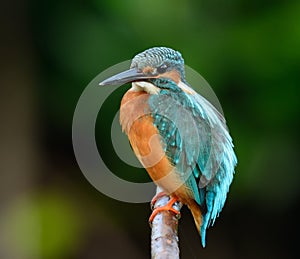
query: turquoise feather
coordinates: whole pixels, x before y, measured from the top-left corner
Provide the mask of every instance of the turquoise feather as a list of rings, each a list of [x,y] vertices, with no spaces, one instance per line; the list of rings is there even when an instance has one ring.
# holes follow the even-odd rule
[[[172,80],[160,78],[150,80],[153,84],[162,89],[158,95],[150,95],[149,100],[150,111],[153,115],[154,122],[161,136],[163,144],[166,146],[166,154],[186,183],[189,188],[192,189],[196,202],[200,205],[203,216],[201,229],[202,245],[205,246],[206,231],[209,226],[213,224],[221,211],[224,205],[229,188],[233,178],[234,170],[237,160],[233,148],[232,140],[229,134],[226,126],[224,117],[205,99],[197,93],[191,94],[184,92]],[[192,118],[189,114],[193,114]]]

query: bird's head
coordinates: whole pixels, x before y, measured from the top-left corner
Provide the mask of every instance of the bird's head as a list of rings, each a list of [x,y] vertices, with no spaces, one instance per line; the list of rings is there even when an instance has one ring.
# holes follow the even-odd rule
[[[141,71],[144,75],[148,75],[150,77],[159,78],[161,77],[173,79],[175,82],[185,77],[184,70],[184,61],[182,57],[181,53],[172,49],[164,47],[156,47],[148,49],[143,52],[136,55],[133,59],[131,65],[130,69],[136,69],[137,71]]]
[[[155,47],[146,50],[136,55],[133,59],[129,70],[122,72],[107,79],[101,82],[100,85],[112,85],[123,84],[131,82],[137,87],[145,88],[150,87],[149,82],[153,83],[153,79],[157,79],[162,78],[171,80],[177,84],[182,81],[184,82],[185,78],[184,61],[181,54],[179,52],[169,48],[163,47]]]

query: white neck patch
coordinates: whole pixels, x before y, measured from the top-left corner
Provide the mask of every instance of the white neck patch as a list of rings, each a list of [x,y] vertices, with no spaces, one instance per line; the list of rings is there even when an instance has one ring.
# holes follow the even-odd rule
[[[193,95],[197,93],[190,87],[181,81],[179,81],[178,86],[185,92],[189,94],[192,94]]]
[[[160,88],[159,88],[153,84],[149,82],[141,81],[137,82],[133,82],[132,84],[132,88],[131,89],[136,92],[140,91],[144,91],[150,94],[158,94],[160,92]]]

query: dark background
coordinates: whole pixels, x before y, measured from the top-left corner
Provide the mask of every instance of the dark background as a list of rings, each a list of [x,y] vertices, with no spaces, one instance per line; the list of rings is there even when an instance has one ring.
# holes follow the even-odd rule
[[[299,139],[300,1],[245,1],[241,0],[219,1],[174,0],[158,1],[125,1],[107,0],[71,1],[44,0],[18,1],[2,1],[0,14],[1,34],[1,83],[0,106],[1,121],[0,134],[1,179],[0,186],[0,258],[149,258],[150,229],[148,225],[149,204],[129,204],[106,197],[89,184],[78,167],[72,150],[72,117],[77,102],[86,85],[99,73],[111,65],[131,58],[140,51],[155,46],[167,46],[181,51],[188,65],[201,73],[215,90],[223,107],[234,141],[239,162],[226,205],[214,227],[209,229],[207,236],[207,247],[202,249],[189,212],[185,209],[179,225],[181,256],[187,258],[296,258],[298,250],[300,181],[299,166]],[[97,126],[97,138],[108,164],[112,163],[110,141],[100,141],[108,126]],[[114,167],[115,172],[134,179],[134,171],[119,162]],[[116,102],[109,104],[116,110],[125,87],[116,94]],[[107,110],[105,118],[109,121],[115,113]]]

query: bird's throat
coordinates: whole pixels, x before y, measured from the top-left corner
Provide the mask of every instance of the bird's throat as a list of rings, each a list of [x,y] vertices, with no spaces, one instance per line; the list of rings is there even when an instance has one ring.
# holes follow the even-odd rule
[[[136,92],[142,91],[146,92],[150,94],[159,94],[160,90],[160,88],[159,88],[153,84],[149,82],[143,81],[137,81],[139,82],[134,82],[132,83],[132,87],[131,89]]]

